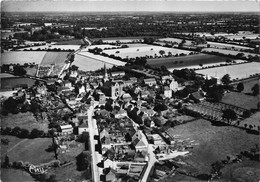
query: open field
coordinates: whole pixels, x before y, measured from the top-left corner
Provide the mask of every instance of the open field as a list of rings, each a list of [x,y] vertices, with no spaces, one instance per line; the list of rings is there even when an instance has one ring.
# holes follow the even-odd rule
[[[2,168],[1,171],[1,180],[4,182],[17,182],[19,178],[19,182],[31,182],[36,180],[32,177],[31,176],[28,172],[17,169],[8,169]]]
[[[46,52],[44,51],[13,51],[9,52],[5,52],[1,54],[1,65],[4,64],[18,64],[23,65],[25,63],[31,63],[40,64]]]
[[[252,63],[248,63],[242,64],[234,65],[219,67],[204,69],[202,70],[198,70],[195,72],[203,75],[207,75],[210,77],[222,78],[225,74],[229,74],[232,80],[234,79],[238,79],[247,78],[251,75],[258,74],[260,73],[260,63],[258,62],[250,62]]]
[[[175,38],[162,38],[157,40],[160,42],[164,42],[173,43],[178,43],[178,44],[182,42],[183,39]],[[192,43],[192,41],[188,40],[187,39],[185,44],[187,45],[191,45]]]
[[[2,145],[1,143],[1,158],[4,157],[5,157],[6,152],[13,149],[18,146],[18,145],[23,143],[26,140],[22,139],[18,138],[18,137],[7,135],[0,135],[1,140],[2,139],[4,138],[9,140],[9,144],[7,145]]]
[[[204,52],[210,52],[208,53],[213,52],[218,52],[226,55],[230,55],[228,54],[235,56],[240,53],[243,53],[244,55],[244,56],[248,57],[249,55],[254,56],[260,56],[260,55],[251,53],[243,52],[236,51],[232,50],[228,50],[213,48],[205,48],[201,51]]]
[[[183,67],[194,66],[199,66],[200,64],[205,65],[203,64],[217,63],[221,63],[225,62],[227,58],[213,55],[201,54],[197,54],[195,55],[191,55],[180,57],[169,57],[161,58],[149,59],[148,58],[147,63],[153,67],[160,67],[163,65],[165,65],[168,69],[173,68]]]
[[[55,43],[55,45],[79,45],[84,44],[84,41],[81,39],[75,39],[71,40],[63,41]]]
[[[22,48],[18,50],[36,50],[38,49],[45,50],[52,49],[50,50],[56,49],[60,49],[61,51],[66,50],[74,50],[74,51],[80,48],[80,45],[59,45],[49,44],[47,45],[37,46],[26,48]]]
[[[16,161],[22,160],[24,162],[29,162],[33,164],[39,164],[49,162],[54,159],[54,153],[52,152],[47,152],[44,150],[48,148],[48,146],[52,144],[52,139],[50,138],[38,138],[34,139],[25,139],[21,140],[21,143],[17,145],[10,151],[8,153],[9,158],[11,162]],[[4,137],[9,139],[12,136],[4,136]],[[4,149],[1,149],[1,153],[5,153]],[[5,156],[1,156],[2,160]],[[10,145],[8,148],[11,149]],[[12,139],[11,142],[9,143],[12,143]]]
[[[9,114],[8,116],[4,116],[0,115],[1,121],[1,126],[4,127],[9,127],[13,128],[17,126],[21,128],[27,129],[27,130],[31,131],[31,130],[36,128],[36,129],[45,131],[46,133],[48,130],[48,122],[46,121],[37,121],[31,112],[25,112],[27,113]]]
[[[66,59],[67,59],[67,54],[68,56],[69,52],[47,52],[44,56],[42,61],[41,64],[42,65],[58,64],[59,66],[59,64],[63,65],[64,64]]]
[[[93,49],[97,47],[98,48],[104,49],[107,48],[117,48],[121,46],[110,45],[108,44],[103,44],[101,45],[92,45],[87,47],[87,49]]]
[[[182,54],[188,54],[191,52],[189,51],[183,50],[171,48],[169,48],[158,46],[145,46],[143,47],[133,47],[121,49],[108,50],[102,51],[105,53],[109,55],[113,55],[118,56],[122,58],[132,58],[148,56],[153,56],[158,55],[156,56],[161,56],[159,52],[161,50],[165,51],[165,53],[167,56],[170,51],[172,54],[172,55],[184,53]],[[116,53],[117,52],[119,53]]]
[[[241,151],[248,150],[256,144],[259,143],[259,136],[257,135],[248,134],[245,130],[242,130],[234,127],[226,126],[214,126],[207,120],[200,119],[181,125],[175,127],[170,129],[172,135],[179,135],[180,139],[187,139],[194,140],[195,143],[199,143],[199,145],[194,146],[194,148],[190,150],[191,155],[183,158],[183,161],[193,168],[194,168],[193,172],[202,173],[209,173],[211,168],[210,165],[218,160],[226,159],[227,155],[236,155]]]
[[[257,96],[246,95],[243,93],[235,92],[231,92],[226,94],[225,94],[221,101],[221,102],[232,105],[242,108],[250,110],[251,109],[257,109],[257,105],[258,101]]]
[[[35,80],[28,78],[16,77],[12,77],[10,78],[1,78],[1,89],[12,89],[19,86],[21,84],[27,84],[29,88],[30,87],[31,87],[33,84],[34,86]]]
[[[251,78],[241,81],[242,82],[244,86],[244,90],[241,92],[246,93],[252,93],[252,90],[251,90],[254,85],[256,84],[260,84],[259,80],[260,78],[260,76],[258,77]],[[236,88],[238,83],[239,83],[238,81],[235,85],[234,83],[234,88]]]
[[[75,61],[71,64],[78,66],[80,70],[87,71],[93,71],[104,67],[104,64],[106,64],[106,67],[109,68],[113,67],[113,65],[118,66],[122,66],[126,63],[116,60],[106,57],[98,55],[95,55],[89,52],[85,51],[81,51],[75,55]]]
[[[236,35],[232,35],[224,36],[227,38],[231,40],[235,39],[236,40],[243,40],[244,38],[247,39],[256,39],[258,37],[259,39],[260,35],[258,34],[238,34]]]
[[[211,46],[209,47],[216,48],[222,48],[237,49],[237,50],[244,49],[249,49],[253,50],[255,48],[252,48],[244,46],[230,44],[224,43],[213,42],[207,41],[207,45],[208,44]]]

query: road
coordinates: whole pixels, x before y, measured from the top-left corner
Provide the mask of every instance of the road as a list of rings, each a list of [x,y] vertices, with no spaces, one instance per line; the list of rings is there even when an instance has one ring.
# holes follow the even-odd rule
[[[100,161],[98,161],[97,155],[98,155],[96,151],[95,150],[95,144],[98,142],[95,142],[94,137],[95,128],[97,128],[93,125],[95,125],[95,121],[94,123],[93,120],[92,116],[94,111],[94,107],[92,106],[91,106],[88,111],[88,118],[89,134],[90,142],[92,158],[92,177],[94,181],[95,182],[99,182],[100,180],[100,176],[99,169],[97,165]]]

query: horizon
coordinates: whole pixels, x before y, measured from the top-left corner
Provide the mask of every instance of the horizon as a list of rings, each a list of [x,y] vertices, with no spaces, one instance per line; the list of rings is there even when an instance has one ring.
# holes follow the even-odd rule
[[[1,4],[1,8],[2,12],[7,13],[23,13],[21,12],[30,13],[39,12],[58,13],[73,13],[71,12],[80,13],[143,13],[147,13],[151,12],[160,13],[223,13],[260,13],[260,2],[255,1],[251,0],[246,1],[242,0],[231,1],[225,0],[208,1],[202,0],[169,0],[165,1],[161,0],[125,0],[121,1],[117,0],[106,0],[102,1],[98,0],[80,0],[76,1],[62,0],[50,0],[36,1],[24,0],[20,1],[14,0],[4,0]]]

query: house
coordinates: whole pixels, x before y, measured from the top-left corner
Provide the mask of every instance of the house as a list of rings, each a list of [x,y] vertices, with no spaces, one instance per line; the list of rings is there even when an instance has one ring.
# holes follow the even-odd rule
[[[79,94],[84,93],[85,93],[85,86],[83,84],[82,86],[78,88],[79,92]]]
[[[106,98],[104,93],[100,92],[98,92],[99,104],[103,105],[104,104],[106,103]]]
[[[78,128],[78,133],[79,135],[83,133],[84,132],[88,132],[89,130],[88,129],[88,125],[86,123],[82,123]]]
[[[71,82],[67,80],[65,80],[64,83],[64,87],[66,87],[71,88],[72,86]]]
[[[71,70],[70,77],[72,77],[76,78],[78,75],[78,71],[77,70],[73,70],[72,72]]]
[[[132,99],[131,95],[128,93],[126,93],[122,95],[122,100],[123,98],[124,102],[130,102]]]
[[[131,144],[134,146],[137,151],[147,150],[147,146],[145,144],[141,139],[137,138],[135,138],[132,142]]]
[[[197,91],[195,92],[194,92],[190,94],[189,93],[189,98],[195,101],[196,102],[200,102],[204,100],[205,98],[201,92]]]
[[[167,86],[165,86],[164,89],[164,96],[167,98],[172,98],[172,90]]]
[[[123,71],[118,71],[116,72],[111,72],[111,76],[113,77],[118,76],[124,76],[125,74],[125,72]]]
[[[162,84],[163,84],[167,81],[165,80],[172,80],[174,78],[170,75],[164,75],[166,76],[162,76],[161,79]]]
[[[179,86],[177,81],[176,81],[173,79],[172,79],[169,85],[170,90],[174,91],[174,92],[178,91]]]
[[[135,82],[131,80],[125,80],[124,83],[124,87],[132,87]]]
[[[109,171],[105,176],[105,181],[108,182],[116,182],[117,180],[116,175],[116,171],[114,169],[110,168],[109,168],[108,172]]]
[[[156,82],[155,78],[147,78],[149,79],[144,79],[144,83],[148,85],[148,86],[152,86],[156,84]]]
[[[73,133],[73,129],[72,125],[62,125],[60,126],[61,132],[62,135],[69,134]]]
[[[46,81],[47,86],[54,85],[56,81],[57,80],[51,79]]]
[[[135,84],[137,82],[137,78],[135,77],[130,77],[130,80],[134,82]]]
[[[114,162],[108,158],[104,161],[104,168],[112,168],[114,166]]]
[[[119,119],[123,118],[127,116],[127,112],[123,109],[121,109],[115,114],[115,118]]]

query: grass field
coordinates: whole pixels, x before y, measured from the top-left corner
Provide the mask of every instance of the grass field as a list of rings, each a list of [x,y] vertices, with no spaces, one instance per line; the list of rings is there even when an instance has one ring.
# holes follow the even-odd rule
[[[7,115],[9,116],[4,116],[0,115],[1,122],[1,126],[4,127],[9,127],[13,128],[17,126],[21,128],[27,129],[27,130],[31,131],[31,130],[36,128],[37,129],[42,130],[46,132],[48,131],[48,122],[44,121],[37,121],[33,115],[32,113],[28,112],[25,113],[11,114]]]
[[[18,64],[23,65],[25,63],[31,63],[40,64],[46,52],[44,51],[13,51],[9,52],[5,52],[1,54],[1,65],[4,64]]]
[[[18,182],[16,181],[23,182],[31,182],[36,180],[32,177],[31,176],[28,172],[17,169],[6,169],[2,168],[1,171],[1,180],[4,182]]]
[[[216,48],[232,48],[240,50],[241,49],[249,49],[253,50],[255,48],[252,48],[244,46],[230,44],[224,43],[213,42],[207,41],[207,45],[208,44],[211,46],[209,47]]]
[[[259,58],[259,55],[257,54],[243,52],[231,50],[220,49],[214,48],[205,48],[201,51],[204,52],[210,52],[208,53],[213,52],[217,52],[227,55],[229,54],[235,56],[240,53],[243,53],[244,55],[244,56],[248,57],[249,55],[254,56],[258,56]]]
[[[155,56],[155,53],[157,56],[161,56],[159,52],[161,50],[165,51],[165,53],[167,56],[169,51],[170,52],[174,55],[183,53],[187,55],[188,53],[189,55],[190,51],[182,50],[173,48],[169,48],[160,46],[142,46],[140,47],[133,47],[121,49],[108,50],[102,51],[105,53],[109,55],[113,55],[118,56],[122,58],[133,58],[147,56]]]
[[[18,50],[36,50],[38,49],[45,50],[52,49],[50,50],[56,49],[60,49],[61,51],[66,50],[76,50],[80,48],[80,45],[57,45],[53,44],[51,45],[47,45],[37,46],[26,48],[22,48]]]
[[[252,87],[256,84],[260,84],[259,83],[260,76],[258,77],[252,78],[241,81],[244,85],[244,90],[241,92],[246,93],[252,93],[252,89],[251,91]],[[236,87],[238,83],[234,84],[234,85],[235,89]]]
[[[163,42],[178,43],[178,44],[182,42],[183,39],[175,38],[160,38],[162,39],[158,39],[158,41]],[[186,40],[185,45],[191,45],[192,43],[192,41]]]
[[[258,100],[256,96],[247,95],[243,93],[235,92],[231,92],[226,94],[225,95],[222,99],[221,102],[232,105],[246,109],[250,110],[251,109],[257,109],[257,106]]]
[[[48,65],[52,64],[61,65],[59,64],[63,65],[66,59],[68,54],[70,53],[68,52],[47,52],[44,56],[42,60],[41,65]]]
[[[34,85],[35,81],[35,80],[29,78],[13,77],[11,78],[1,78],[1,89],[11,89],[21,84],[27,84],[29,88],[30,87],[33,85]]]
[[[221,78],[226,74],[229,74],[232,80],[233,79],[238,79],[247,78],[251,75],[258,74],[260,73],[260,63],[258,62],[253,62],[249,63],[234,65],[226,66],[211,68],[196,71],[196,73],[197,73],[210,76],[211,77],[216,77],[220,79]]]
[[[194,55],[190,55],[182,57],[173,57],[161,58],[149,59],[147,60],[148,64],[152,66],[153,67],[160,67],[163,65],[165,65],[168,69],[173,68],[183,67],[187,66],[193,66],[202,64],[218,63],[225,62],[227,58],[213,55],[201,54],[198,54]]]
[[[195,148],[190,149],[191,155],[190,155],[181,159],[195,170],[192,172],[199,173],[209,173],[211,168],[210,165],[218,160],[226,159],[227,155],[236,155],[241,151],[248,150],[256,144],[259,143],[259,136],[257,135],[248,134],[246,131],[233,127],[227,126],[214,126],[207,120],[200,119],[181,125],[177,126],[171,129],[172,135],[179,135],[181,139],[188,139],[196,141],[194,142],[200,144],[193,147]],[[171,179],[174,181],[174,178]]]
[[[73,39],[75,40],[71,40],[63,41],[55,43],[55,45],[79,45],[84,44],[84,41],[81,39]]]

